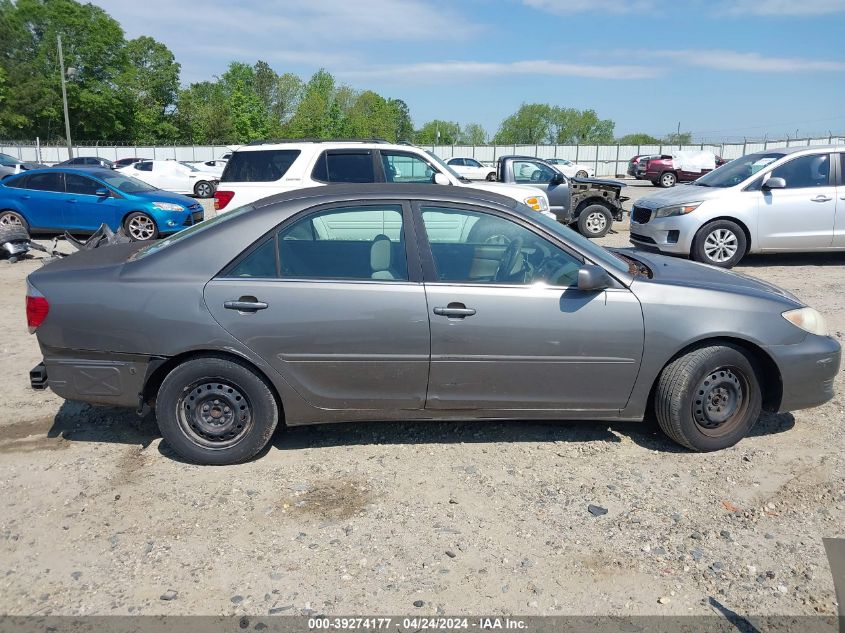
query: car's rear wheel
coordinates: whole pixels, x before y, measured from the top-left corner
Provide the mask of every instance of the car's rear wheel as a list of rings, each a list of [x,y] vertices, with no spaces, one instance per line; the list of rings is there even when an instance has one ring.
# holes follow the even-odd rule
[[[762,398],[755,361],[741,348],[728,344],[698,348],[680,357],[665,367],[660,375],[654,397],[654,408],[659,426],[672,440],[692,450],[704,452],[730,447],[746,436],[759,416],[762,404]]]
[[[668,188],[674,187],[677,182],[677,176],[672,172],[664,172],[660,177],[657,183],[659,187]]]
[[[496,180],[496,174],[495,172],[491,172],[487,174],[486,179],[486,180],[491,182]]]
[[[128,215],[124,222],[124,228],[128,236],[134,241],[139,241],[152,240],[157,238],[159,233],[158,227],[152,217],[142,212],[133,212]]]
[[[212,184],[206,181],[201,181],[196,184],[194,188],[194,192],[197,197],[204,198],[211,198],[214,194],[214,188]]]
[[[740,226],[730,220],[719,220],[706,225],[699,230],[693,241],[691,256],[697,261],[725,268],[730,268],[737,264],[746,253],[747,241],[745,233]]]
[[[230,359],[218,357],[200,357],[186,362],[173,369],[163,381],[156,400],[156,415],[162,436],[181,457],[196,463],[212,465],[234,464],[249,460],[265,448],[279,421],[279,407],[269,384],[243,363]]]
[[[600,204],[593,204],[584,208],[578,217],[577,223],[579,232],[583,235],[589,238],[597,238],[605,236],[612,226],[613,217],[608,209],[604,206]]]
[[[9,210],[2,210],[0,213],[0,227],[14,226],[21,227],[28,232],[29,228],[27,221],[19,213]]]
[[[575,176],[579,178],[586,178],[588,177],[588,173],[584,170],[580,170],[576,172]]]

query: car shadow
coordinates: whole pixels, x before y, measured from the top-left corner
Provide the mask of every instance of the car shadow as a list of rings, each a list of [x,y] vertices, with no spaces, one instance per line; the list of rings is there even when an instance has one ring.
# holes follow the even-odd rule
[[[845,262],[845,252],[814,252],[812,253],[776,253],[747,255],[739,264],[737,268],[748,267],[754,268],[778,266],[842,266]]]
[[[289,427],[277,430],[268,446],[283,452],[327,447],[390,444],[423,444],[554,442],[598,442],[621,443],[624,436],[645,449],[667,453],[683,453],[688,451],[667,438],[652,419],[639,422],[549,420],[537,421],[502,420],[490,421],[405,421],[351,422]],[[154,413],[139,417],[134,411],[122,408],[94,406],[66,400],[59,409],[47,434],[48,438],[61,438],[66,441],[126,444],[147,447],[160,436]],[[751,437],[777,434],[790,430],[796,424],[792,413],[776,414],[764,413],[749,433]],[[179,460],[178,456],[165,443],[161,443],[158,450],[168,458]]]

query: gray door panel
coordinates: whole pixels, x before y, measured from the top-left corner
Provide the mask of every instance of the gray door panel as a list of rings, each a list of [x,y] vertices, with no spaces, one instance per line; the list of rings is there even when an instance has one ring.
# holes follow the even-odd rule
[[[432,352],[431,369],[426,409],[513,409],[614,410],[626,405],[639,369],[643,351],[643,318],[638,300],[627,290],[612,290],[596,293],[540,285],[522,286],[451,285],[434,283],[426,285],[431,326]],[[433,309],[461,303],[476,313],[460,319],[436,315]]]
[[[314,406],[329,409],[421,409],[424,405],[428,378],[430,339],[425,293],[421,284],[396,282],[293,281],[250,279],[214,279],[206,285],[204,296],[209,310],[222,327],[264,359],[281,374],[304,399]],[[225,302],[250,297],[267,304],[267,308],[249,314],[224,308]]]

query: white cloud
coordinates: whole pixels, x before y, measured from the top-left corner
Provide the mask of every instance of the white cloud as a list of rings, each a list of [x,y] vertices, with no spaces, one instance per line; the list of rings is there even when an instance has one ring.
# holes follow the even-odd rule
[[[652,10],[656,5],[656,0],[523,0],[524,4],[533,8],[560,14],[568,14],[584,12],[605,13],[628,13]]]
[[[780,16],[808,16],[830,14],[845,11],[845,1],[841,0],[732,0],[724,3],[723,11],[730,14],[743,15]]]
[[[336,74],[344,78],[364,80],[375,79],[405,80],[409,82],[435,80],[440,81],[522,75],[563,76],[608,79],[641,79],[655,77],[660,73],[652,67],[631,65],[601,65],[570,63],[547,60],[527,60],[514,62],[449,61],[377,66],[373,66],[352,70],[337,70]]]
[[[639,51],[639,55],[673,60],[683,65],[729,71],[765,73],[828,72],[845,72],[845,62],[787,57],[769,57],[753,52],[742,52],[714,49],[682,49],[680,50],[663,50]]]

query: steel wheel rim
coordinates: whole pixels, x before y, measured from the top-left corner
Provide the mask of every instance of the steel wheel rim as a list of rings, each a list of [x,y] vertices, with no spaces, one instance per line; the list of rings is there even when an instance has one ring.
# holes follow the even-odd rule
[[[607,220],[604,214],[599,212],[592,212],[587,216],[585,224],[588,231],[592,233],[599,233],[604,230],[607,225]]]
[[[23,223],[21,219],[18,215],[14,213],[8,212],[0,215],[0,226],[4,226],[8,227],[11,226],[22,227]]]
[[[668,174],[662,177],[662,181],[665,187],[666,186],[670,186],[674,184],[674,178],[672,175]]]
[[[211,186],[206,183],[201,183],[197,185],[197,194],[201,197],[206,198],[204,197],[209,197]]]
[[[583,171],[584,170],[580,170],[576,173],[576,177],[583,178],[587,177],[588,176],[587,172]]]
[[[205,448],[216,449],[230,448],[243,440],[254,425],[254,421],[251,404],[241,388],[230,381],[205,378],[190,385],[184,390],[177,404],[177,418],[181,431],[191,442]]]
[[[728,229],[716,229],[707,235],[703,245],[705,254],[711,261],[722,263],[729,260],[734,257],[738,250],[738,239],[735,233]]]
[[[719,368],[707,374],[697,385],[692,403],[692,414],[699,432],[709,437],[721,437],[733,431],[745,417],[749,404],[749,383],[744,373],[738,368],[730,366]]]
[[[128,224],[128,229],[131,236],[138,240],[149,240],[155,235],[155,226],[152,220],[145,216],[136,216],[131,218]]]

